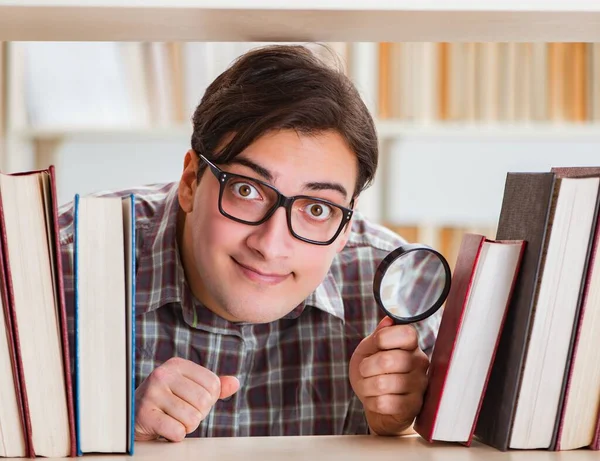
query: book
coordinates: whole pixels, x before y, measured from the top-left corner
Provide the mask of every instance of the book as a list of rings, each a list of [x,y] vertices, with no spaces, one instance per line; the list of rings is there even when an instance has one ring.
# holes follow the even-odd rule
[[[507,451],[522,372],[530,325],[534,310],[537,287],[541,278],[544,258],[544,251],[552,222],[552,211],[555,198],[556,182],[554,173],[507,173],[496,238],[500,240],[525,240],[527,244],[524,251],[519,272],[505,321],[475,430],[475,434],[479,440],[502,451]]]
[[[529,449],[534,448],[551,448],[556,420],[558,415],[565,371],[568,365],[572,333],[577,318],[582,280],[586,269],[591,234],[595,221],[600,177],[574,179],[568,178],[558,179],[559,189],[536,305],[526,353],[509,446],[511,448]]]
[[[429,382],[422,409],[415,422],[415,430],[427,440],[458,442],[470,445],[478,414],[509,302],[525,245],[524,241],[494,241],[477,234],[465,234],[461,244],[453,276],[452,285],[442,318],[429,369]]]
[[[2,396],[2,403],[0,407],[0,457],[25,457],[29,454],[25,436],[25,427],[23,419],[24,415],[21,397],[21,389],[14,348],[14,339],[12,333],[12,323],[8,303],[7,287],[2,255],[1,242],[0,245],[0,290],[2,306],[0,306],[0,327],[4,327],[4,331],[0,331],[0,396]]]
[[[0,174],[0,229],[4,272],[2,296],[8,316],[9,331],[13,342],[13,377],[22,413],[22,424],[27,456],[63,457],[75,455],[75,435],[68,340],[62,278],[62,269],[59,251],[56,193],[54,167],[48,169],[17,174]]]
[[[122,199],[117,197],[82,197],[76,195],[74,205],[75,331],[76,420],[78,430],[77,453],[124,453],[133,454],[134,445],[135,333],[135,201],[132,195]]]
[[[574,331],[572,335],[572,347],[569,352],[570,364],[564,378],[562,397],[559,406],[561,410],[556,422],[556,433],[552,448],[556,450],[567,450],[590,446],[597,451],[600,447],[594,443],[594,435],[599,426],[600,389],[600,338],[596,333],[600,328],[600,259],[598,255],[600,239],[600,222],[596,221],[590,250],[588,267],[585,276],[583,289],[581,293],[580,312],[577,316]],[[552,170],[558,177],[600,177],[600,167],[572,167],[570,168],[553,168]]]

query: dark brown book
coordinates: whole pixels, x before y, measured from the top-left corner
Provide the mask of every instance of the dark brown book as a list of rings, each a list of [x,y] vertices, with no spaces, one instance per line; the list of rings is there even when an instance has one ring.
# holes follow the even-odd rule
[[[524,363],[537,290],[542,273],[545,247],[551,226],[553,204],[555,200],[555,173],[508,173],[506,180],[496,239],[501,240],[525,240],[527,244],[524,251],[520,270],[509,307],[475,431],[475,435],[483,442],[500,450],[504,451],[508,449]]]

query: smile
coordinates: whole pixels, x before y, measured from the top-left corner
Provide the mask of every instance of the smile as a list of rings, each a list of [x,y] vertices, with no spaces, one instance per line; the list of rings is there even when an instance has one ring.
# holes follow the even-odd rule
[[[235,264],[239,269],[244,276],[252,281],[264,284],[275,285],[280,283],[287,279],[290,275],[290,273],[284,274],[285,275],[277,274],[265,273],[253,268],[249,266],[243,265],[233,258],[232,259]]]

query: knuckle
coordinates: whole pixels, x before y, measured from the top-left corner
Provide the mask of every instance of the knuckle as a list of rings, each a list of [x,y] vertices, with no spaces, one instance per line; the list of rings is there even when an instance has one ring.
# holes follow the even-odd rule
[[[141,407],[148,407],[155,406],[157,402],[159,402],[162,400],[163,388],[162,384],[165,382],[161,379],[151,380],[144,392],[139,400]]]
[[[379,366],[384,372],[388,372],[392,371],[394,367],[395,361],[392,355],[390,354],[380,354],[379,359],[378,357]]]
[[[387,379],[386,375],[379,375],[374,378],[374,382],[375,390],[378,394],[382,394],[386,392],[388,387],[387,384]]]
[[[216,375],[212,374],[207,380],[206,384],[205,382],[205,387],[209,393],[211,397],[215,399],[219,396],[221,387],[219,378]]]
[[[159,418],[155,425],[157,434],[171,441],[176,442],[182,441],[185,437],[186,433],[183,425],[175,420],[164,415],[164,416]]]
[[[384,396],[379,396],[375,398],[374,403],[374,410],[376,413],[383,414],[388,414],[389,412],[389,399]]]
[[[183,425],[185,426],[185,430],[186,434],[193,432],[200,424],[203,419],[203,413],[195,409],[191,408],[186,416],[184,421],[182,421]]]
[[[164,366],[169,367],[173,367],[177,369],[183,365],[184,359],[180,357],[172,357],[166,361],[164,365]]]
[[[419,339],[417,331],[414,327],[410,326],[409,327],[406,332],[406,335],[407,341],[410,347],[417,347],[418,345],[418,341]]]
[[[385,348],[385,335],[383,334],[386,330],[377,330],[373,335],[373,340],[375,344],[376,347],[381,350]]]
[[[213,405],[215,400],[210,392],[202,390],[202,391],[198,393],[196,404],[197,410],[205,414],[209,412],[208,411]]]
[[[149,379],[150,384],[158,383],[163,384],[167,383],[170,380],[171,373],[165,365],[160,366],[153,370],[148,379]]]

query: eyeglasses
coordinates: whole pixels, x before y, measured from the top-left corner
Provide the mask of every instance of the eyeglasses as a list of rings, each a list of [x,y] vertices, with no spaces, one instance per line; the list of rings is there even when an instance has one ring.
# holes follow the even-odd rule
[[[218,204],[220,213],[234,221],[250,225],[259,225],[267,221],[279,207],[285,207],[288,227],[294,237],[305,242],[318,245],[328,245],[334,242],[344,227],[351,219],[353,210],[323,199],[303,195],[288,197],[282,194],[273,186],[257,179],[224,171],[219,168],[201,154],[200,159],[208,166],[219,182],[220,187]],[[352,199],[350,207],[355,203]]]

